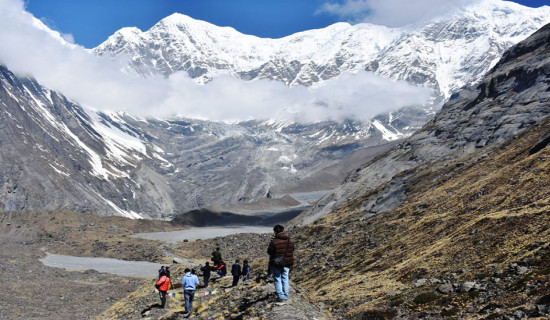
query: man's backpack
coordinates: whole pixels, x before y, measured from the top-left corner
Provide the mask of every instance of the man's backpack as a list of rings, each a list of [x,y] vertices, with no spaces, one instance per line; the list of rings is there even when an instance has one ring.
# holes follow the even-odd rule
[[[282,256],[275,257],[272,261],[272,265],[273,265],[280,268],[286,267],[286,262],[285,258],[288,251],[290,240],[291,239],[288,239],[287,244],[284,255]]]

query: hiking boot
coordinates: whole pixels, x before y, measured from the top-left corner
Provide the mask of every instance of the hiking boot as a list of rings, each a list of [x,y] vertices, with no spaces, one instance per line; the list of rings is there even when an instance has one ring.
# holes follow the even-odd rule
[[[281,306],[286,304],[287,300],[288,299],[277,299],[277,302],[276,300],[275,305]]]

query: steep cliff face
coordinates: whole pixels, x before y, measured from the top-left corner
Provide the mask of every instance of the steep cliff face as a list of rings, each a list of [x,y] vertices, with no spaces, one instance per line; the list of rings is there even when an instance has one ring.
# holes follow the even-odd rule
[[[1,120],[0,133],[1,138],[0,167],[2,182],[0,201],[3,210],[71,209],[83,212],[93,212],[101,214],[116,214],[132,218],[147,217],[152,211],[165,209],[163,203],[155,204],[152,198],[165,196],[160,192],[153,192],[148,195],[138,191],[148,188],[146,184],[139,185],[135,182],[140,176],[138,168],[143,170],[141,159],[147,157],[146,147],[135,134],[118,131],[118,138],[107,134],[111,128],[96,121],[79,106],[58,93],[45,88],[30,78],[19,78],[4,67],[0,67],[0,116]],[[131,203],[127,199],[134,199]]]
[[[501,142],[547,116],[550,112],[549,78],[550,54],[548,50],[549,34],[548,24],[530,37],[505,53],[497,65],[484,77],[479,85],[459,92],[446,104],[433,120],[412,136],[382,157],[365,164],[362,169],[349,176],[346,181],[334,194],[328,195],[318,203],[316,207],[303,215],[301,222],[308,222],[336,208],[347,201],[377,187],[382,183],[389,182],[385,190],[364,203],[364,210],[371,214],[382,212],[400,203],[403,199],[406,188],[406,177],[429,165],[437,164],[442,166],[456,158],[497,142]]]

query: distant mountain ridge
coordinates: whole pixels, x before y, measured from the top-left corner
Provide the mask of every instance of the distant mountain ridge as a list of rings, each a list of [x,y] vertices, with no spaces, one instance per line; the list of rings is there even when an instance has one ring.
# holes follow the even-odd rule
[[[220,27],[176,13],[162,20],[145,32],[133,27],[120,29],[92,51],[99,55],[116,57],[125,55],[130,58],[126,70],[131,73],[142,76],[158,73],[168,76],[179,71],[183,71],[202,84],[220,75],[232,75],[246,80],[269,79],[280,81],[290,86],[297,85],[309,86],[337,76],[342,72],[366,70],[397,80],[405,80],[415,85],[426,85],[435,90],[437,99],[444,100],[462,86],[476,83],[495,64],[506,49],[525,38],[550,21],[550,7],[530,8],[510,2],[494,0],[483,0],[444,17],[436,19],[426,25],[391,28],[369,24],[358,24],[338,23],[322,29],[301,32],[279,39],[268,39],[242,34],[230,27]]]
[[[372,125],[349,121],[341,123],[325,122],[306,124],[250,121],[235,124],[179,118],[166,120],[142,119],[123,113],[92,112],[64,97],[61,93],[50,90],[31,78],[17,76],[5,67],[0,66],[0,178],[4,182],[0,186],[0,207],[4,210],[68,209],[80,212],[91,212],[103,215],[119,215],[131,218],[146,218],[165,219],[184,212],[206,206],[226,206],[232,204],[249,203],[261,198],[273,198],[274,210],[277,210],[277,198],[283,198],[286,193],[328,190],[338,185],[349,171],[367,156],[371,147],[385,143],[387,138]]]

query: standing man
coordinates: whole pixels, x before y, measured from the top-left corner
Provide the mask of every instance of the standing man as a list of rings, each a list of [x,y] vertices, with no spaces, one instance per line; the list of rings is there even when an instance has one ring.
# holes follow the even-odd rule
[[[196,275],[192,274],[190,269],[186,267],[184,275],[181,280],[183,291],[184,289],[185,307],[186,313],[184,314],[185,318],[189,316],[192,310],[192,306],[196,287],[199,283],[198,277]]]
[[[207,287],[208,285],[211,274],[211,271],[213,271],[213,269],[209,264],[209,262],[206,262],[204,267],[201,267],[200,270],[203,271],[203,277],[204,287]]]
[[[232,266],[231,272],[233,277],[232,287],[233,285],[233,287],[237,285],[240,277],[241,275],[241,270],[240,261],[238,258]]]
[[[215,266],[219,266],[222,260],[222,256],[219,247],[217,247],[215,251],[212,254],[212,261],[213,261]]]
[[[166,266],[165,269],[165,273],[167,277],[171,279],[171,275],[170,266]],[[170,289],[173,289],[172,282],[170,282]]]
[[[288,298],[289,284],[289,273],[292,269],[294,261],[294,242],[284,230],[283,225],[276,225],[274,228],[274,237],[270,242],[267,251],[270,258],[270,266],[273,276],[275,287],[278,297],[277,304],[281,305],[285,304]]]

